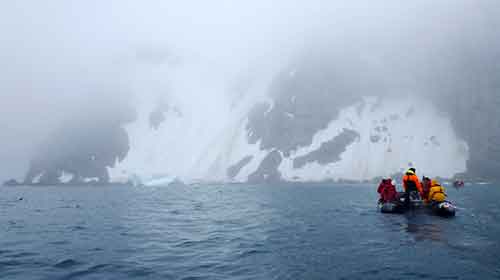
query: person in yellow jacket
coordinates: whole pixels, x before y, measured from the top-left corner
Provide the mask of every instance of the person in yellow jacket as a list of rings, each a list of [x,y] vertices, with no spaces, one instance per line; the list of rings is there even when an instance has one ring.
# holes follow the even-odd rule
[[[434,180],[431,180],[431,186],[429,192],[428,198],[429,202],[441,202],[445,201],[446,197],[446,195],[444,187],[442,187],[436,179],[432,179]]]

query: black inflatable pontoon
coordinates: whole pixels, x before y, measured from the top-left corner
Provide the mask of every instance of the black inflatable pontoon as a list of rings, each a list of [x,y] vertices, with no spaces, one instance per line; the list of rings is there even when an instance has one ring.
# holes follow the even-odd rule
[[[429,206],[433,214],[444,217],[451,217],[455,216],[456,212],[456,208],[452,203],[448,201],[444,201],[439,203],[438,202],[430,204]]]

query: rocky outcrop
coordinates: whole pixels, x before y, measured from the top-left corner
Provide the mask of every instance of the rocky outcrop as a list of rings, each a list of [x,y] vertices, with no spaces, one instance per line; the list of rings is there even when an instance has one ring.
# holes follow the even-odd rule
[[[467,163],[467,177],[484,180],[500,180],[500,98],[500,85],[495,87],[493,86],[486,92],[478,92],[475,94],[462,96],[462,98],[448,99],[452,105],[448,108],[452,121],[458,132],[468,143],[470,151],[470,157]]]
[[[281,181],[281,174],[278,170],[279,165],[281,164],[282,158],[281,154],[276,149],[267,155],[262,161],[259,166],[257,170],[248,176],[248,182],[253,183],[270,183],[277,182]]]
[[[357,76],[356,70],[362,70],[362,63],[354,58],[350,61],[324,53],[309,56],[305,56],[300,60],[289,67],[276,77],[269,90],[269,96],[272,100],[271,104],[261,103],[257,104],[250,113],[247,127],[249,144],[253,144],[259,141],[262,150],[277,149],[283,152],[284,157],[288,157],[291,151],[304,146],[309,146],[312,142],[313,135],[318,131],[325,128],[329,122],[337,117],[340,109],[359,101],[361,96],[375,87],[381,88],[376,74],[369,76],[364,76],[362,83]],[[344,67],[348,63],[350,67],[349,71],[345,71]]]
[[[436,102],[443,112],[448,115],[457,133],[469,144],[469,159],[467,163],[467,171],[464,175],[469,178],[481,180],[500,180],[500,77],[500,56],[497,51],[500,47],[500,41],[496,35],[496,38],[483,37],[475,39],[478,43],[474,47],[468,46],[468,41],[451,42],[446,51],[447,56],[437,56],[433,58],[437,65],[442,65],[437,71],[422,75],[426,79],[422,82],[427,85],[428,98]]]
[[[24,180],[25,184],[53,185],[58,184],[104,184],[110,182],[106,167],[114,165],[117,160],[122,160],[127,154],[129,147],[128,135],[122,127],[122,124],[134,119],[134,111],[127,107],[114,108],[111,115],[105,111],[113,108],[104,106],[101,111],[96,110],[91,114],[82,113],[75,116],[69,121],[65,122],[59,129],[53,132],[50,136],[39,148],[35,156],[30,163],[29,169]]]
[[[167,117],[167,113],[172,112],[175,116],[179,117],[183,116],[181,112],[178,108],[174,106],[170,106],[166,103],[164,101],[160,101],[156,107],[149,115],[149,124],[151,128],[157,130],[161,124],[165,121]]]
[[[61,129],[50,138],[46,145],[31,162],[30,167],[25,179],[25,183],[48,184],[57,184],[61,183],[60,178],[64,172],[73,175],[71,181],[65,183],[86,183],[93,178],[97,182],[106,183],[110,180],[105,166],[112,166],[116,161],[124,158],[128,150],[128,137],[124,130],[117,124],[86,124],[76,123]]]
[[[343,131],[332,139],[321,144],[319,148],[311,152],[306,155],[295,158],[293,162],[293,168],[300,168],[304,167],[307,163],[316,162],[320,164],[326,164],[335,162],[340,160],[340,154],[346,150],[347,146],[351,144],[359,137],[359,133],[353,130],[347,129],[343,129]]]
[[[246,156],[235,164],[231,166],[227,169],[227,176],[231,179],[232,179],[236,176],[237,176],[241,169],[249,163],[253,158],[253,156],[249,156],[251,155],[247,156]]]
[[[18,182],[18,181],[14,179],[10,179],[6,181],[3,184],[3,186],[18,186],[22,184]]]

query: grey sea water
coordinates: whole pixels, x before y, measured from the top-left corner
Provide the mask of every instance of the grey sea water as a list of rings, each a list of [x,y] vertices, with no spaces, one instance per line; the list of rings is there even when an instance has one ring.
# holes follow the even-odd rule
[[[377,196],[374,185],[206,185],[145,188],[116,186],[86,187],[0,187],[0,278],[5,279],[500,279],[500,185],[471,185],[459,190],[448,188],[450,197],[459,207],[456,218],[447,219],[420,213],[401,215],[380,214],[376,207]]]

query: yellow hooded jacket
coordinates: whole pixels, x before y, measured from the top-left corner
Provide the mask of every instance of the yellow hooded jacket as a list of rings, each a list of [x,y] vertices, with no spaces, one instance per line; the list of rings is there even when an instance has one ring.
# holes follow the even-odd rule
[[[431,183],[431,187],[429,191],[429,195],[428,197],[429,201],[441,202],[445,201],[446,197],[445,190],[437,181],[438,180],[432,180]]]

